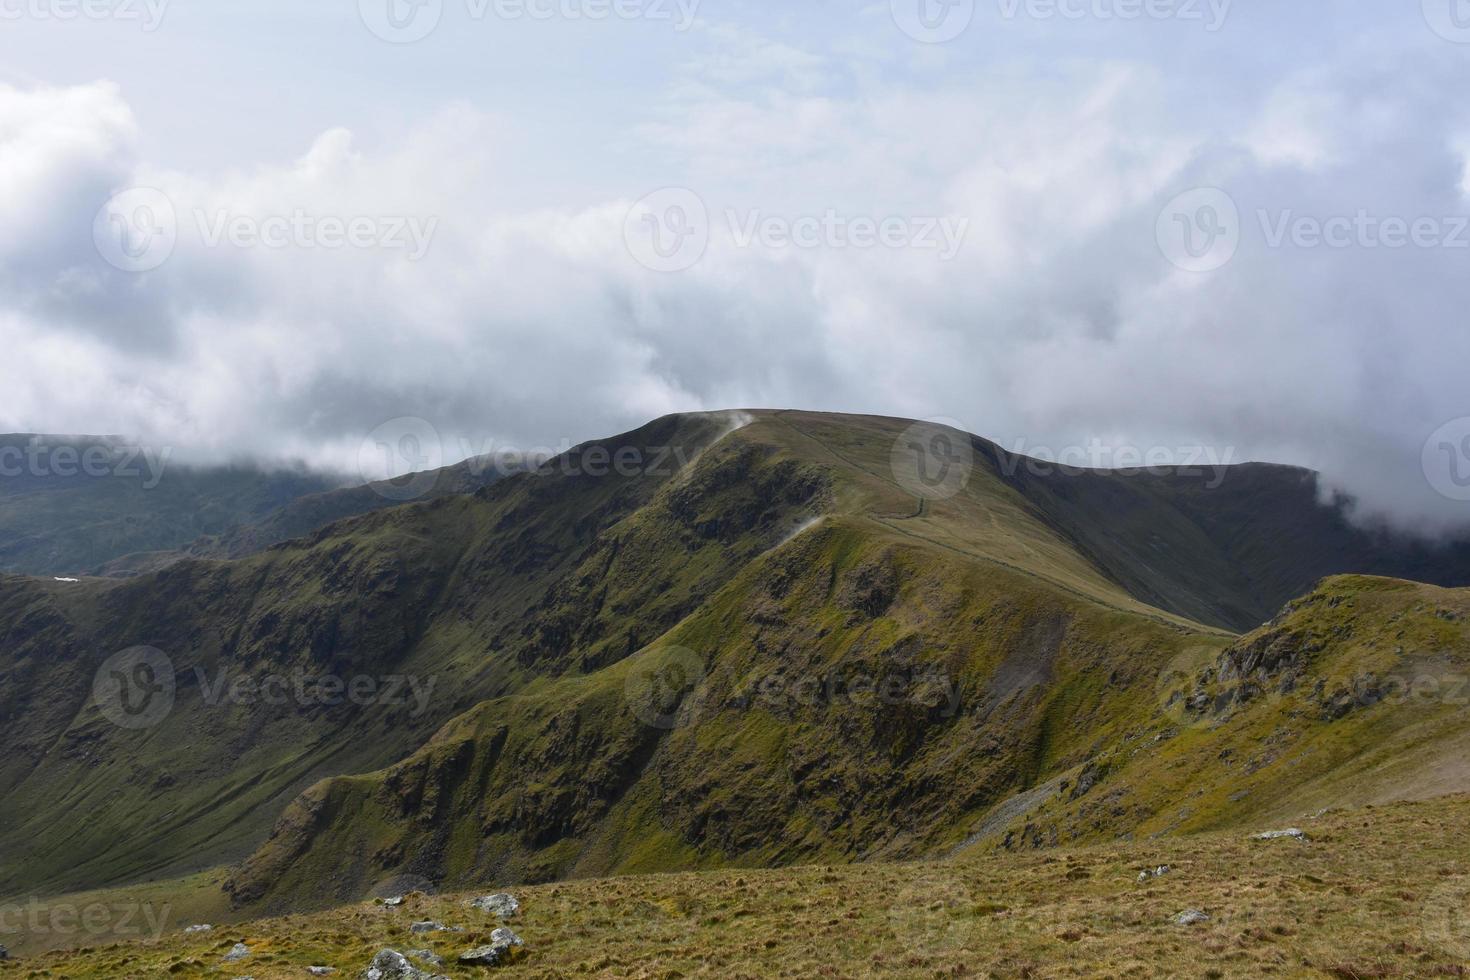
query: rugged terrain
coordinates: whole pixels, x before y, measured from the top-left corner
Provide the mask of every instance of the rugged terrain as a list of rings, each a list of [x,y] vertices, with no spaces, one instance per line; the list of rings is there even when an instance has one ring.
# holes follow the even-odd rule
[[[1470,863],[1462,842],[1470,824],[1470,797],[1301,816],[1305,839],[1252,840],[1246,832],[1215,833],[964,857],[943,862],[814,865],[772,870],[731,870],[574,881],[513,889],[522,907],[509,924],[526,944],[521,962],[492,970],[459,966],[458,954],[486,940],[498,920],[466,906],[472,894],[410,895],[399,908],[368,900],[325,912],[229,925],[199,899],[207,886],[177,896],[142,888],[59,899],[34,913],[35,921],[61,926],[51,940],[85,947],[81,952],[46,954],[36,950],[0,967],[0,977],[139,978],[250,975],[262,980],[306,977],[309,966],[333,966],[339,977],[355,978],[382,949],[428,952],[445,960],[439,967],[417,958],[415,966],[455,978],[656,977],[980,977],[1403,978],[1464,976],[1470,968]],[[413,933],[410,923],[431,920],[461,931]],[[240,941],[252,952],[244,960],[226,965],[222,959]],[[1186,927],[1175,919],[1191,909],[1209,918]],[[183,934],[184,925],[214,923],[207,933]],[[78,925],[88,909],[97,909],[91,930]],[[153,939],[150,922],[164,923]]]
[[[1409,544],[1354,528],[1305,471],[1252,465],[1206,474],[1068,472],[1031,465],[976,437],[879,418],[753,411],[667,418],[485,487],[358,515],[234,560],[189,558],[125,580],[0,578],[0,716],[10,749],[0,761],[0,895],[23,896],[147,882],[233,920],[352,903],[405,876],[436,890],[693,869],[866,864],[950,856],[979,867],[1015,854],[1211,832],[1227,835],[1328,808],[1416,800],[1470,789],[1465,759],[1469,592],[1394,578],[1470,582],[1470,549]],[[94,683],[113,654],[142,645],[157,651],[173,684],[164,710],[125,725]],[[276,676],[372,680],[376,696],[348,699],[220,697],[228,681]],[[935,453],[963,477],[934,484]]]

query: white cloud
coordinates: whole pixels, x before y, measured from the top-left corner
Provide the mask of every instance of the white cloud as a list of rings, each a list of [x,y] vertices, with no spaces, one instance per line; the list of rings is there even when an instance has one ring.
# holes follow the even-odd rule
[[[874,49],[845,38],[846,58],[744,29],[713,29],[630,133],[648,183],[607,194],[580,180],[556,208],[530,202],[544,171],[592,173],[603,163],[597,146],[576,162],[525,157],[515,120],[457,100],[408,128],[369,136],[333,126],[278,164],[242,161],[222,174],[140,159],[138,126],[116,87],[0,89],[0,217],[12,231],[0,246],[2,429],[129,432],[209,456],[307,457],[349,466],[365,434],[394,416],[422,416],[440,428],[449,458],[496,444],[553,445],[627,428],[661,412],[766,405],[953,417],[1003,442],[1064,446],[1101,434],[1137,446],[1231,445],[1240,457],[1313,464],[1363,499],[1365,510],[1432,527],[1462,519],[1463,508],[1431,493],[1418,464],[1423,440],[1445,420],[1470,413],[1461,376],[1470,351],[1466,251],[1266,248],[1256,213],[1446,215],[1465,210],[1464,112],[1453,101],[1459,62],[1423,58],[1436,84],[1404,80],[1358,60],[1285,77],[1225,113],[1240,126],[1215,125],[1163,67],[1136,61],[1013,62],[997,70],[894,75],[886,55],[866,63],[850,52]],[[726,209],[791,220],[806,215],[968,219],[964,248],[951,263],[919,249],[738,249],[724,231]],[[209,247],[197,221],[223,215],[261,221],[274,216],[436,220],[427,252],[415,262],[401,248]],[[703,196],[717,229],[703,262],[680,274],[652,273],[635,263],[622,238],[630,203],[662,183],[685,183]],[[111,190],[139,182],[165,189],[180,215],[179,246],[162,268],[136,275],[107,267],[91,245],[91,218]],[[1244,239],[1235,261],[1208,275],[1182,273],[1165,260],[1153,238],[1160,207],[1191,186],[1226,187],[1240,206]]]

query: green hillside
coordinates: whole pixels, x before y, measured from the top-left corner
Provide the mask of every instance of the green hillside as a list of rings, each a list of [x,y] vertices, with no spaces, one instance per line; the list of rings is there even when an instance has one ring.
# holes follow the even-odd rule
[[[0,761],[0,895],[44,894],[170,878],[229,864],[219,883],[238,916],[358,901],[382,880],[408,874],[445,888],[681,869],[886,861],[1236,827],[1310,808],[1420,797],[1470,788],[1450,767],[1465,718],[1448,698],[1426,708],[1367,695],[1340,711],[1338,688],[1369,690],[1385,674],[1432,668],[1446,676],[1465,661],[1464,592],[1380,579],[1318,577],[1417,570],[1435,581],[1467,581],[1464,548],[1432,550],[1359,532],[1317,501],[1308,474],[1273,466],[1230,469],[1216,487],[1191,474],[1040,473],[973,436],[918,430],[971,461],[964,478],[935,493],[909,421],[768,411],[669,417],[478,490],[356,516],[238,560],[186,560],[125,580],[0,579],[0,714],[12,749]],[[171,707],[146,727],[119,727],[93,686],[108,657],[142,644],[161,652],[175,681]],[[224,698],[225,682],[282,676],[399,682],[397,699]],[[1284,603],[1310,592],[1260,632],[1240,636]]]

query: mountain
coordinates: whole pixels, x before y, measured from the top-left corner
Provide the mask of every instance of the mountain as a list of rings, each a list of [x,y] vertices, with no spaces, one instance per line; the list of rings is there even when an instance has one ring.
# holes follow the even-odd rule
[[[83,575],[116,576],[156,570],[186,557],[237,558],[312,532],[333,521],[402,503],[405,497],[393,483],[342,486],[346,478],[294,468],[266,469],[250,465],[190,466],[174,461],[170,450],[138,446],[118,437],[80,437],[14,434],[0,436],[0,573],[75,577]],[[477,458],[419,476],[413,492],[423,499],[475,490],[528,465],[518,457]]]
[[[1452,762],[1466,732],[1463,707],[1446,693],[1466,658],[1466,592],[1386,577],[1410,572],[1443,586],[1470,583],[1470,549],[1395,541],[1354,528],[1302,470],[1259,466],[1133,474],[1049,471],[966,434],[883,418],[761,411],[668,417],[471,492],[361,514],[237,560],[188,559],[124,580],[0,579],[0,714],[9,748],[0,763],[0,894],[31,894],[163,879],[230,864],[220,883],[241,915],[357,901],[382,881],[409,874],[446,888],[676,869],[904,859],[1234,827],[1314,806],[1407,799],[1470,788]],[[1429,670],[1442,695],[1407,710],[1393,683]],[[360,679],[361,697],[323,696],[321,681]]]
[[[77,577],[126,554],[183,547],[203,535],[218,534],[239,524],[257,521],[299,497],[333,489],[341,481],[299,470],[264,470],[248,466],[190,467],[178,464],[167,449],[137,446],[119,437],[77,437],[15,434],[0,436],[0,572]]]

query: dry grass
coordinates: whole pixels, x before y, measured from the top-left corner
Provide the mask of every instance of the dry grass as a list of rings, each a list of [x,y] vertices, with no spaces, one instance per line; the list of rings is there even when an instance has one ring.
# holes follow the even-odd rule
[[[1237,833],[973,858],[952,864],[867,865],[695,873],[579,881],[514,889],[524,904],[515,926],[530,954],[516,966],[490,971],[457,968],[453,955],[488,938],[493,923],[464,905],[464,896],[413,896],[400,908],[361,904],[330,912],[221,927],[203,936],[168,935],[159,941],[91,948],[0,964],[2,977],[304,977],[309,964],[336,965],[339,976],[355,977],[379,948],[430,948],[446,958],[450,976],[675,978],[860,977],[1426,977],[1470,974],[1470,883],[1470,797],[1328,814],[1301,822],[1312,841],[1252,841]],[[410,934],[409,922],[427,918],[466,928],[463,933]],[[223,952],[243,938],[255,951],[244,964],[222,965]],[[1206,911],[1209,922],[1184,928],[1171,919],[1187,907]],[[1171,872],[1139,883],[1138,871],[1164,863]]]

